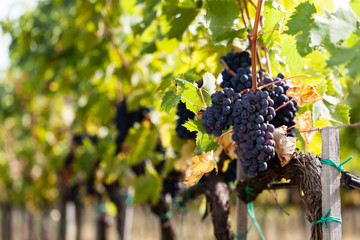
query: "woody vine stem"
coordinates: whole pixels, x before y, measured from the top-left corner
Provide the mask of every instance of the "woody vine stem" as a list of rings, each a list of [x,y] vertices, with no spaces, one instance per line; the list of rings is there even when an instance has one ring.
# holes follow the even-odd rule
[[[254,25],[253,29],[253,33],[251,36],[251,46],[252,66],[252,90],[256,90],[257,89],[257,85],[256,62],[256,49],[257,45],[258,29],[259,24],[260,20],[261,11],[263,0],[258,0],[258,3],[256,9],[256,13]]]

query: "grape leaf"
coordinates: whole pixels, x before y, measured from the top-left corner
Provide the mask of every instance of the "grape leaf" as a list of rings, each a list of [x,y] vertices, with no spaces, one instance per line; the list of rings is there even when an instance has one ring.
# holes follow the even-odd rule
[[[128,157],[130,165],[134,165],[145,159],[149,157],[149,156],[153,151],[155,149],[158,136],[157,132],[151,128],[150,124],[143,123],[137,128],[132,128],[127,136],[123,145],[124,148],[130,149],[129,157]],[[137,144],[133,144],[135,141]]]
[[[349,110],[350,110],[349,106],[341,104],[334,104],[325,100],[317,102],[313,105],[313,122],[315,122],[321,117],[322,117],[329,120],[333,125],[348,124],[349,124],[350,119],[349,114]]]
[[[227,134],[224,136],[220,137],[219,143],[220,145],[224,150],[226,154],[227,155],[232,159],[236,159],[237,157],[237,156],[234,152],[235,146],[236,148],[236,144],[232,139],[232,134]]]
[[[213,151],[209,151],[211,152],[205,152],[198,156],[195,156],[190,159],[193,163],[193,164],[186,172],[186,179],[183,184],[189,185],[193,185],[197,183],[205,173],[211,172],[215,167],[217,173],[218,169],[218,168],[213,155]]]
[[[149,166],[147,166],[146,165],[145,174],[139,176],[134,179],[131,184],[135,189],[134,200],[135,203],[144,203],[149,201],[153,204],[156,204],[158,200],[162,190],[162,182],[160,177],[153,167]]]
[[[186,108],[195,113],[196,113],[203,108],[199,107],[200,106],[204,106],[199,90],[199,88],[193,84],[186,82],[185,81],[184,90],[182,96],[185,98],[181,100],[185,103],[186,103]],[[199,106],[191,105],[194,104],[198,105]]]
[[[171,27],[168,33],[168,37],[171,38],[176,38],[179,40],[181,40],[183,34],[187,29],[188,27],[195,18],[199,12],[199,10],[195,8],[184,8],[178,7],[174,12],[172,16],[173,16],[171,21],[170,23]]]
[[[296,49],[296,41],[293,39],[289,37],[286,37],[281,40],[281,44],[282,48],[281,51],[281,56],[285,57],[287,63],[291,69],[293,69],[298,72],[300,71],[302,67],[301,62],[301,58],[299,54]]]
[[[293,97],[299,106],[303,106],[306,104],[311,104],[316,102],[322,100],[322,98],[318,93],[319,91],[317,86],[305,83],[300,80],[296,82],[294,82],[292,87],[290,87],[286,93],[287,96],[292,97]]]
[[[312,124],[311,111],[306,111],[306,112],[300,115],[296,120],[296,125],[300,132],[301,131],[305,131],[313,129]],[[304,140],[305,144],[305,151],[308,151],[310,142],[313,137],[315,133],[315,131],[311,131],[309,132],[304,132],[300,133]]]
[[[185,128],[191,132],[195,131],[199,132],[200,131],[204,132],[204,128],[202,127],[201,122],[203,120],[198,119],[196,120],[190,120],[186,121],[183,125]]]
[[[206,23],[206,27],[209,28],[212,34],[212,39],[215,44],[222,44],[226,45],[231,42],[232,42],[235,37],[242,37],[245,33],[245,29],[237,30],[233,29],[234,21],[238,16],[239,12],[239,8],[237,2],[234,0],[207,0],[206,3],[207,8],[207,12],[205,16]]]
[[[218,143],[214,141],[214,137],[212,137],[212,135],[207,134],[201,131],[200,130],[197,134],[196,141],[196,147],[194,153],[194,155],[199,155],[205,152],[214,151],[219,147],[219,145]]]
[[[186,73],[178,75],[176,78],[177,79],[181,79],[185,81],[190,83],[194,83],[202,78],[196,74],[192,72],[186,72]]]
[[[294,12],[291,16],[286,25],[289,29],[283,33],[285,33],[291,35],[295,35],[299,33],[299,32],[303,32],[308,31],[310,26],[311,26],[314,21],[312,17],[312,14],[316,13],[316,9],[314,5],[308,2],[302,2],[296,7]]]
[[[334,7],[334,1],[332,0],[311,0],[311,4],[312,2],[315,6],[318,12],[322,9],[324,9],[324,8],[329,11],[332,11]]]
[[[213,94],[216,90],[216,86],[215,84],[216,80],[214,76],[211,73],[207,72],[204,75],[203,80],[203,84],[201,88],[204,98],[205,101],[207,105],[209,105],[211,100],[211,94]]]
[[[330,57],[327,61],[327,66],[329,67],[341,65],[353,60],[356,56],[358,51],[358,46],[353,46],[355,47],[350,48],[346,46],[340,46],[335,49],[335,50],[331,52],[331,56]]]
[[[171,109],[176,106],[179,102],[181,98],[182,92],[183,90],[176,94],[175,92],[171,91],[166,92],[162,98],[161,107],[166,113],[170,114]]]
[[[161,82],[155,93],[160,92],[160,94],[162,94],[166,91],[165,90],[169,89],[167,88],[170,87],[172,82],[171,78],[168,76],[166,76]]]
[[[315,47],[308,46],[311,41],[310,36],[310,31],[314,21],[312,17],[313,14],[316,13],[316,9],[314,5],[308,2],[304,2],[295,7],[295,12],[291,15],[290,19],[287,23],[288,30],[283,33],[291,35],[296,35],[297,45],[297,51],[301,56],[305,56],[313,51]]]
[[[214,151],[219,147],[219,143],[215,142],[215,137],[212,136],[205,133],[204,128],[201,124],[202,120],[200,119],[196,119],[198,120],[190,120],[184,123],[183,126],[187,128],[190,131],[197,131],[196,143],[196,147],[194,153],[194,155],[199,155],[203,153],[204,152],[208,152],[214,150]]]
[[[265,43],[267,48],[269,48],[273,45],[274,41],[273,40],[273,36],[275,35],[275,31],[274,30],[279,28],[283,18],[285,14],[281,11],[277,9],[271,8],[264,14],[265,19],[264,23],[264,27],[262,30],[262,32],[269,32],[262,35],[262,38]]]

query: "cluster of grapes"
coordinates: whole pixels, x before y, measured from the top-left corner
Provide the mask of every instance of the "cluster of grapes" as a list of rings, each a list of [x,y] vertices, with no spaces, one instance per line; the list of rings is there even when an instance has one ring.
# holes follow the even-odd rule
[[[230,52],[225,56],[221,57],[220,59],[225,61],[229,68],[236,73],[236,76],[232,76],[227,70],[222,71],[223,81],[220,85],[223,88],[230,87],[239,92],[252,87],[252,72],[250,67],[251,65],[251,59],[248,52],[243,52],[234,54]],[[296,102],[292,101],[284,107],[279,109],[274,119],[270,123],[274,125],[276,128],[284,125],[291,129],[287,132],[289,136],[294,136],[294,128],[290,128],[295,125],[295,118],[298,107]],[[276,109],[292,99],[285,94],[289,87],[285,82],[279,82],[262,90],[264,91],[268,91],[270,97],[274,102],[274,108]],[[258,82],[263,77],[263,83],[259,86],[283,79],[284,79],[284,73],[279,73],[276,78],[271,78],[264,75],[266,71],[263,69],[261,69],[257,78]]]
[[[295,118],[298,108],[296,101],[292,101],[277,111],[276,116],[271,122],[275,127],[275,128],[279,127],[283,125],[287,126],[289,128],[295,125]],[[276,109],[291,100],[293,98],[286,96],[286,91],[291,87],[284,82],[279,82],[272,85],[263,89],[263,90],[268,92],[270,97],[274,102],[274,108]],[[263,84],[268,84],[285,78],[283,73],[279,73],[276,78],[264,77]],[[288,131],[288,136],[294,136],[294,127]]]
[[[184,139],[195,139],[196,137],[196,132],[191,132],[184,127],[183,124],[190,119],[194,119],[195,115],[194,113],[186,108],[186,104],[182,102],[179,102],[177,106],[177,110],[176,114],[180,117],[177,120],[176,132],[179,138]]]
[[[223,70],[222,74],[223,80],[220,85],[223,88],[229,87],[239,92],[243,91],[245,89],[252,87],[252,72],[250,67],[251,65],[251,59],[249,53],[244,51],[240,53],[238,52],[234,54],[234,53],[229,52],[226,56],[220,57],[236,75],[234,76],[226,70]]]
[[[242,98],[240,94],[235,92],[232,88],[224,88],[224,91],[217,91],[211,95],[211,99],[212,105],[208,106],[202,116],[203,120],[201,124],[205,129],[206,134],[212,134],[217,137],[221,136],[223,130],[227,130],[230,126],[234,124],[234,115],[233,117],[234,102],[240,98]]]
[[[119,153],[121,148],[121,146],[125,139],[130,129],[136,122],[140,122],[145,119],[146,115],[151,111],[147,108],[139,108],[138,110],[130,112],[127,110],[126,101],[124,100],[120,102],[116,109],[115,124],[118,131],[118,134],[116,138],[116,143],[117,147],[116,152]]]
[[[234,151],[242,162],[243,172],[251,177],[257,176],[257,172],[265,170],[267,167],[266,161],[268,161],[275,156],[275,152],[274,148],[275,144],[272,133],[275,129],[273,125],[269,123],[275,116],[275,112],[273,106],[274,102],[269,98],[269,94],[265,91],[263,91],[258,89],[253,92],[251,91],[243,95],[241,99],[235,103],[235,107],[234,111],[239,115],[234,120],[232,140],[236,142],[236,147]]]

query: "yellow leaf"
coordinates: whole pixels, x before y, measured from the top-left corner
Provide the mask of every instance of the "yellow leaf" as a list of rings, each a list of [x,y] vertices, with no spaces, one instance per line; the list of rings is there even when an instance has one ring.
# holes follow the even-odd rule
[[[303,106],[307,103],[311,104],[316,102],[322,100],[322,98],[318,93],[318,88],[316,85],[312,85],[305,83],[300,80],[297,82],[293,83],[293,86],[288,89],[286,93],[289,97],[293,97],[299,106]]]
[[[219,145],[220,143],[220,145],[224,150],[227,156],[228,156],[232,159],[236,159],[237,157],[234,151],[236,144],[232,139],[231,136],[231,134],[227,134],[224,136],[220,137]]]
[[[295,151],[297,138],[295,137],[288,137],[287,134],[287,128],[286,126],[282,126],[277,128],[276,128],[273,134],[275,142],[275,150],[280,160],[281,166],[282,167],[283,167],[289,163]]]
[[[203,153],[190,159],[193,163],[193,164],[186,172],[186,180],[185,178],[184,184],[189,185],[193,185],[197,183],[203,175],[204,174],[210,172],[215,168],[217,173],[218,169],[217,164],[214,159],[213,155],[213,151],[205,153]]]
[[[315,128],[312,128],[311,113],[310,111],[306,111],[306,112],[298,117],[296,123],[297,121],[297,127],[299,130],[300,131],[305,131],[310,130]],[[301,133],[301,135],[303,138],[305,142],[305,151],[308,151],[309,145],[311,140],[315,133],[315,131],[310,131],[312,132],[305,132]]]

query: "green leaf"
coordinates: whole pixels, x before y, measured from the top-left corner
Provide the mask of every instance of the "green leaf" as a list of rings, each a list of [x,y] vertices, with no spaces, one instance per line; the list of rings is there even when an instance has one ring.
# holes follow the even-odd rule
[[[186,102],[186,108],[191,111],[195,113],[204,108],[198,107],[199,106],[204,106],[199,90],[199,88],[193,84],[186,82],[185,83],[185,87],[184,91],[182,95],[184,97],[182,100],[185,104]],[[191,105],[193,104],[199,105],[197,106]]]
[[[205,16],[206,24],[207,28],[209,28],[212,34],[212,39],[215,44],[222,44],[226,45],[231,42],[232,42],[235,37],[242,37],[242,35],[246,33],[244,29],[238,31],[233,28],[234,20],[238,17],[239,13],[239,8],[237,2],[234,0],[207,0],[206,3],[207,8],[207,12]]]
[[[214,141],[214,137],[211,136],[213,135],[209,135],[203,132],[199,132],[197,133],[196,142],[196,146],[194,154],[194,156],[196,155],[200,155],[204,152],[215,151],[219,146],[219,144],[218,143]]]
[[[312,47],[311,44],[310,32],[309,31],[305,31],[301,34],[298,34],[295,38],[297,42],[297,50],[300,55],[301,56],[303,57],[314,51],[316,48],[317,47]]]
[[[176,106],[179,102],[181,98],[182,92],[177,93],[179,94],[174,94],[176,93],[172,91],[169,91],[165,93],[162,99],[161,106],[161,107],[166,113],[170,114],[171,109]]]
[[[264,23],[264,27],[262,30],[262,32],[269,32],[262,35],[262,38],[265,43],[267,48],[270,48],[273,44],[273,37],[275,33],[274,29],[279,29],[281,21],[285,14],[281,11],[277,9],[273,8],[269,9],[264,15],[265,19]]]
[[[355,13],[358,19],[359,17],[360,19],[360,1],[358,0],[351,0],[350,3],[350,5],[353,10],[354,12],[355,10]]]
[[[313,14],[316,13],[316,9],[314,5],[308,2],[303,2],[296,7],[295,11],[292,15],[287,23],[288,30],[283,33],[291,35],[295,35],[297,34],[296,38],[297,42],[297,50],[301,56],[305,56],[313,51],[314,47],[309,46],[311,41],[310,36],[310,31],[314,21],[312,17]]]
[[[162,190],[162,182],[160,177],[153,167],[149,166],[146,166],[145,174],[139,176],[133,180],[131,184],[135,189],[134,202],[137,203],[141,204],[142,203],[151,202],[152,204],[156,204],[158,200]]]
[[[312,27],[310,35],[311,35],[311,43],[313,46],[320,45],[323,41],[325,44],[327,40],[330,44],[336,44],[341,41],[345,41],[350,35],[353,32],[357,29],[357,21],[355,13],[348,7],[342,7],[332,14],[329,14],[328,19],[324,16],[320,15],[315,15],[314,17],[316,21],[315,22]]]
[[[294,12],[291,16],[289,21],[288,21],[286,25],[289,29],[283,33],[285,33],[291,35],[295,35],[300,32],[304,32],[304,31],[309,29],[314,21],[312,17],[312,14],[316,13],[316,9],[314,5],[308,2],[302,2],[296,7]]]
[[[204,129],[201,124],[202,120],[198,119],[196,120],[189,120],[184,123],[183,126],[191,132],[196,131],[196,132],[200,132],[200,131],[204,132]]]
[[[207,72],[204,75],[203,79],[203,83],[201,88],[204,98],[205,101],[207,105],[209,105],[211,100],[211,96],[216,90],[216,80],[214,76],[211,73]]]
[[[327,65],[328,67],[337,66],[341,64],[344,64],[351,60],[356,56],[357,52],[352,48],[350,48],[346,46],[340,46],[331,52],[331,56],[330,57],[327,61]]]
[[[296,49],[296,41],[293,39],[289,37],[286,37],[282,39],[281,44],[281,57],[282,55],[285,59],[290,68],[293,69],[298,72],[300,71],[302,67],[301,62],[301,57]]]
[[[160,84],[155,93],[160,92],[160,94],[163,94],[168,88],[169,87],[170,87],[172,83],[172,79],[168,76],[164,78],[163,78]]]
[[[202,78],[196,74],[192,72],[186,72],[186,73],[178,75],[179,76],[175,79],[181,79],[185,81],[190,83],[194,83]]]
[[[135,127],[131,129],[128,135],[125,140],[124,144],[131,147],[131,151],[129,155],[129,161],[130,165],[134,165],[144,160],[150,156],[150,155],[154,150],[156,146],[158,135],[157,131],[153,129],[151,129],[151,126],[146,126],[145,124],[141,124],[139,127]],[[133,144],[136,143],[138,144]]]
[[[334,97],[330,98],[329,97],[328,95],[327,98],[322,101],[317,102],[313,104],[313,122],[315,122],[321,117],[330,120],[333,125],[335,125],[348,124],[350,120],[349,113],[350,108],[346,105],[340,104],[338,104],[338,100],[334,101]]]
[[[176,38],[179,40],[181,39],[183,34],[187,29],[188,27],[198,14],[199,10],[195,8],[182,8],[178,7],[174,13],[170,24],[171,26],[170,31],[169,29],[168,36],[170,38]]]

